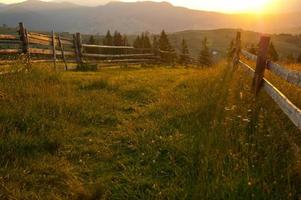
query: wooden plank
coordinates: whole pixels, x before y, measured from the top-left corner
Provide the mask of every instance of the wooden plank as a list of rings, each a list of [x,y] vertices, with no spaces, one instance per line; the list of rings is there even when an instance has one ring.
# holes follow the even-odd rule
[[[33,32],[29,32],[29,34],[30,36],[35,38],[38,39],[47,40],[51,41],[52,40],[52,36],[50,35],[39,33]],[[71,38],[64,37],[60,37],[61,41],[66,44],[73,45],[73,39]],[[58,36],[56,36],[56,39],[58,39]]]
[[[44,63],[48,62],[49,63],[53,62],[53,59],[36,59],[38,60],[33,60],[30,62],[35,63]],[[66,59],[66,62],[71,63],[76,63],[76,60],[74,59]],[[57,60],[57,62],[64,62],[61,60]]]
[[[84,62],[87,63],[118,63],[127,62],[131,63],[132,62],[151,62],[155,60],[153,59],[121,59],[119,60],[88,60]]]
[[[159,53],[168,54],[176,54],[176,52],[174,51],[168,51],[158,50]]]
[[[47,49],[32,48],[29,49],[29,50],[31,54],[37,54],[48,55],[52,55],[53,54],[53,50]]]
[[[49,55],[53,55],[53,50],[49,49],[43,49],[35,48],[31,48],[29,49],[30,53],[35,54]],[[64,51],[65,56],[75,56],[75,53],[70,51]],[[61,55],[61,51],[57,50],[56,51],[56,55]]]
[[[280,77],[288,82],[297,86],[301,87],[301,72],[299,71],[295,71],[287,69],[287,68],[280,65],[272,62],[268,62],[267,65],[267,69],[274,73],[276,75]],[[257,60],[257,56],[250,53],[244,50],[243,49],[242,53],[246,58],[250,60],[255,61]]]
[[[44,45],[48,46],[52,45],[52,42],[51,41],[47,41],[34,38],[30,37],[29,38],[29,43],[32,44]]]
[[[94,48],[98,48],[113,49],[134,49],[134,47],[132,46],[115,46],[99,45],[83,44],[82,43],[82,47]]]
[[[21,44],[23,43],[19,40],[0,40],[0,45],[8,45],[17,44]]]
[[[0,34],[0,40],[20,40],[19,36],[15,35]]]
[[[93,54],[83,53],[83,56],[86,57],[93,57],[97,58],[95,57],[102,58],[120,58],[135,57],[145,57],[156,56],[153,54],[130,54],[116,55],[100,54]]]
[[[22,49],[0,49],[0,54],[17,54],[22,52]]]
[[[275,63],[269,62],[267,66],[269,70],[280,77],[288,82],[297,86],[301,87],[301,73],[300,71],[296,71],[290,70],[286,68],[281,66],[281,65]]]
[[[282,93],[273,85],[266,79],[264,77],[263,82],[263,87],[264,89],[267,93],[278,105],[281,109],[289,118],[300,131],[301,131],[301,110],[296,106]],[[244,67],[244,69],[247,69],[248,73],[253,76],[255,75],[255,73],[254,69],[253,69],[245,63],[241,61],[240,60],[240,65]]]
[[[34,39],[43,41],[51,43],[52,42],[52,38],[48,36],[34,35],[32,33],[28,34],[28,35],[30,39]]]
[[[268,52],[270,41],[270,37],[264,36],[263,35],[260,39],[258,56],[257,59],[255,73],[253,80],[252,87],[256,95],[258,94],[260,89],[261,89],[265,70],[267,65]]]
[[[263,86],[265,90],[269,95],[278,105],[281,109],[289,118],[296,126],[301,132],[301,110],[296,106],[283,94],[274,86],[268,81],[265,78],[264,80],[264,86]]]
[[[249,60],[253,61],[257,61],[257,56],[248,52],[249,51],[243,50],[241,51],[244,56]]]

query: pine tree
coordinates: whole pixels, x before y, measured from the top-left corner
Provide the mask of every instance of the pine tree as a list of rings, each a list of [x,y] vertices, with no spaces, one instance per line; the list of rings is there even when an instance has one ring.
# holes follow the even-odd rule
[[[113,45],[113,40],[112,36],[110,32],[110,30],[108,30],[106,35],[104,39],[103,40],[103,45],[111,45],[109,46]]]
[[[108,30],[106,35],[104,39],[103,40],[103,45],[105,45],[112,46],[113,44],[113,40],[110,30]],[[112,49],[105,49],[102,51],[106,54],[110,54],[112,53]]]
[[[159,55],[159,45],[158,41],[157,36],[153,36],[152,46],[153,52],[156,56]]]
[[[162,61],[163,62],[171,64],[175,62],[176,58],[176,55],[169,41],[168,37],[165,32],[164,29],[161,33],[159,40],[159,47],[160,57]]]
[[[143,37],[144,35],[142,42],[143,40],[143,48],[150,49],[152,48],[150,40],[149,35],[146,31],[144,34],[143,32]]]
[[[272,61],[276,61],[275,62],[279,60],[279,55],[276,50],[274,45],[272,41],[269,47],[269,53],[268,51],[269,55],[269,57]]]
[[[301,63],[301,53],[300,53],[297,59],[297,63]]]
[[[179,63],[182,65],[188,66],[186,65],[188,65],[190,61],[189,50],[186,42],[184,38],[182,41],[181,48],[181,52],[179,58]]]
[[[159,40],[159,49],[162,51],[172,51],[172,47],[171,46],[168,38],[164,30],[161,33]]]
[[[98,49],[96,48],[90,48],[92,47],[88,48],[85,50],[89,53],[96,54],[98,53]],[[96,43],[96,41],[93,35],[91,35],[89,39],[88,44],[95,45]]]
[[[129,46],[129,44],[128,37],[125,35],[123,35],[123,46]]]
[[[205,37],[203,41],[202,42],[202,48],[200,54],[199,60],[199,64],[203,67],[208,67],[212,66],[213,61],[212,60],[212,56],[210,51],[208,47],[208,41],[206,37]]]

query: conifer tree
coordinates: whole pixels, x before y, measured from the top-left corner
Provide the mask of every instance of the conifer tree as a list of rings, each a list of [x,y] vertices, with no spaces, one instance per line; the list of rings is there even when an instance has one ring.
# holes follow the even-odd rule
[[[128,37],[125,35],[123,35],[123,46],[129,46],[129,44]]]
[[[96,48],[87,48],[87,52],[89,53],[96,54],[98,53],[98,49]],[[88,44],[95,45],[96,43],[96,41],[93,35],[91,35],[89,39]]]
[[[106,35],[104,39],[103,40],[103,45],[113,45],[113,40],[112,36],[110,32],[110,30],[108,30]]]
[[[106,35],[104,39],[103,40],[103,45],[105,45],[112,46],[113,44],[113,40],[110,30],[108,30]],[[102,51],[106,54],[110,54],[112,53],[112,49],[105,49]]]
[[[269,57],[272,61],[276,61],[275,62],[279,60],[279,55],[276,50],[274,45],[272,41],[269,47],[269,53],[268,51],[269,55]]]
[[[202,47],[199,58],[199,64],[203,67],[208,67],[212,66],[213,61],[212,60],[212,56],[210,51],[208,47],[208,41],[206,37],[205,37],[203,41],[202,42]]]
[[[181,47],[181,51],[179,57],[179,63],[182,65],[188,66],[186,65],[188,65],[190,61],[189,50],[185,39],[183,39],[182,42]]]
[[[176,55],[170,43],[167,35],[164,30],[161,33],[159,40],[159,47],[160,57],[162,61],[163,62],[171,64],[175,62],[176,58]]]
[[[138,35],[134,41],[133,46],[136,48],[140,48],[141,46],[141,42],[140,35]]]
[[[152,46],[153,52],[156,56],[159,55],[159,45],[158,41],[157,36],[153,36]]]
[[[168,38],[164,30],[161,33],[159,40],[159,49],[163,51],[171,51],[173,50],[171,46]]]

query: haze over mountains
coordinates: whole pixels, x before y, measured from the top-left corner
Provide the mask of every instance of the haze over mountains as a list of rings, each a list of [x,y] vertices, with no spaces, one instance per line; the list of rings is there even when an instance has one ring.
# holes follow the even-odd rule
[[[6,5],[4,6],[0,4],[0,23],[15,27],[19,21],[23,21],[30,30],[42,30],[47,31],[55,29],[55,31],[66,32],[98,33],[103,34],[108,30],[118,30],[124,33],[134,33],[146,31],[157,33],[164,29],[169,32],[173,32],[185,30],[229,28],[239,28],[262,32],[301,32],[301,21],[300,23],[301,12],[260,16],[256,17],[245,14],[226,14],[188,9],[181,7],[176,7],[168,3],[144,2],[127,3],[121,2],[112,2],[102,6],[91,7],[83,6],[67,2],[44,2],[37,0],[30,0],[22,3]]]

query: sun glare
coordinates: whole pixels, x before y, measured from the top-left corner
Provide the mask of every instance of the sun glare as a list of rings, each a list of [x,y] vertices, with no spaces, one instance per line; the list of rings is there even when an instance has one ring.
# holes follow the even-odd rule
[[[209,0],[211,1],[205,0],[196,0],[192,1],[182,0],[168,0],[172,3],[176,5],[184,5],[191,8],[196,9],[205,10],[209,10],[228,13],[240,13],[244,12],[259,13],[265,12],[269,10],[268,7],[274,0]]]

